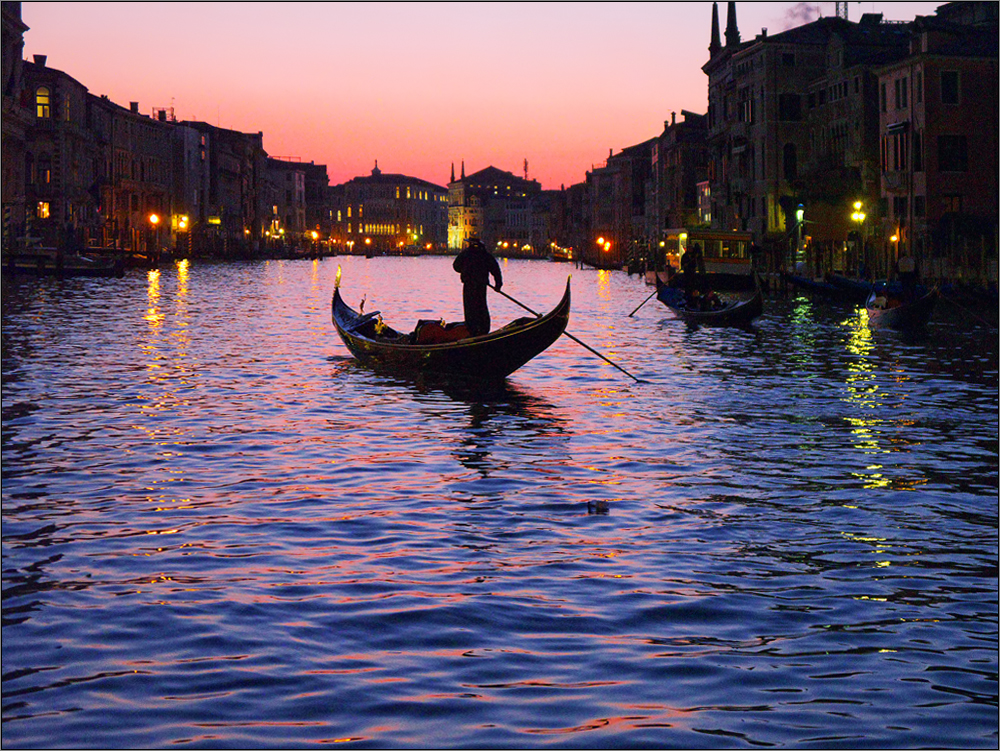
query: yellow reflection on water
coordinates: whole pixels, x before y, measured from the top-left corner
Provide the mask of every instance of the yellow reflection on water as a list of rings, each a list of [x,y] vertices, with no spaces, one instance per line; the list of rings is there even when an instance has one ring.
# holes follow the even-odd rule
[[[607,300],[610,299],[610,293],[611,271],[607,270],[598,270],[597,275],[597,285],[598,297],[603,300]]]
[[[147,294],[149,302],[146,314],[144,318],[151,326],[155,328],[160,326],[164,319],[163,313],[159,310],[160,288],[160,272],[157,268],[149,271],[147,275]]]
[[[885,420],[873,412],[884,411],[881,392],[876,381],[877,371],[871,357],[875,344],[866,320],[854,315],[842,324],[848,328],[848,335],[845,345],[847,352],[853,356],[847,363],[848,374],[846,380],[847,395],[843,398],[850,411],[844,419],[851,427],[851,432],[854,438],[853,447],[865,454],[878,454],[889,453],[891,449],[883,447],[880,441],[881,428],[885,425]],[[870,464],[861,471],[851,472],[853,476],[863,481],[866,489],[884,488],[891,485],[891,481],[880,471],[884,468],[881,464]]]

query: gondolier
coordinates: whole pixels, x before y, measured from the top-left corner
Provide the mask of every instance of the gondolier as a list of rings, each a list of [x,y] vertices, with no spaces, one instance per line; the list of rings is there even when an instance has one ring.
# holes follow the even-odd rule
[[[478,238],[470,238],[467,242],[466,247],[456,258],[453,265],[454,270],[460,274],[463,285],[463,301],[465,322],[472,337],[490,332],[491,321],[486,296],[486,292],[490,275],[494,278],[496,290],[500,290],[502,286],[502,275],[498,262],[488,251],[483,243]]]

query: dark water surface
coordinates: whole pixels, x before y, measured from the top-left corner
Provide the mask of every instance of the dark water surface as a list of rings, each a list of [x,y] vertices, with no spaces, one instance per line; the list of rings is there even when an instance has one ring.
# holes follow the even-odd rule
[[[337,743],[350,747],[998,747],[997,614],[998,338],[939,310],[924,339],[870,331],[861,311],[798,300],[769,300],[753,331],[689,329],[653,299],[631,318],[627,314],[652,291],[635,278],[545,262],[506,262],[505,291],[539,311],[553,307],[573,272],[571,332],[649,383],[634,382],[565,338],[487,395],[371,372],[352,360],[329,322],[329,300],[338,263],[344,266],[343,294],[405,331],[419,318],[461,318],[460,287],[447,259],[341,259],[237,265],[181,265],[119,279],[4,281],[2,334],[3,747],[296,747]],[[524,313],[508,301],[492,296],[494,327]]]

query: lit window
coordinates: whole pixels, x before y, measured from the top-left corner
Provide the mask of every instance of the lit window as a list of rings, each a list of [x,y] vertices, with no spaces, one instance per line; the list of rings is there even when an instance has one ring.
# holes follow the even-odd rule
[[[36,92],[36,117],[42,119],[48,119],[50,116],[50,90],[46,87],[39,87]]]
[[[46,219],[50,217],[50,206],[49,202],[38,202],[37,207],[37,218],[42,219]]]

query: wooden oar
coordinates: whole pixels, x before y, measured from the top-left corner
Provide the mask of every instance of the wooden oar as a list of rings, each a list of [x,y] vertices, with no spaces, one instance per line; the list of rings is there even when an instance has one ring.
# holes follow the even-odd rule
[[[630,313],[629,312],[628,317],[632,317],[638,310],[657,294],[658,290],[654,290],[654,292],[649,295],[645,300]]]
[[[958,303],[953,299],[939,292],[939,296],[957,307],[992,330],[996,330],[997,327],[992,324],[988,321],[972,311]]]
[[[573,335],[564,330],[563,334],[579,344],[592,353],[636,381],[642,383],[647,382],[638,378]],[[487,285],[492,289],[537,317],[541,317],[541,315],[524,304],[492,285]]]

